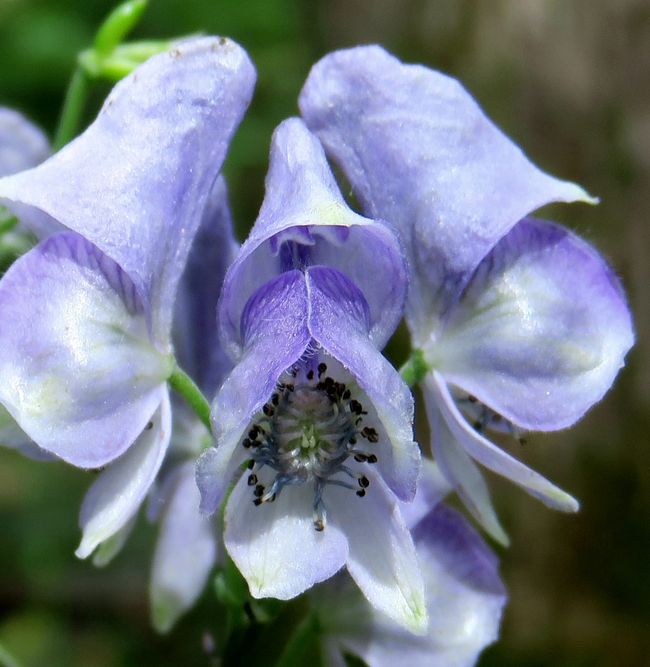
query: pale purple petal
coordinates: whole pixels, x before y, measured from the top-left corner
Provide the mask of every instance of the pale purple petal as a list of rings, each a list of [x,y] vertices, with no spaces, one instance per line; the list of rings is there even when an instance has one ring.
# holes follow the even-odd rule
[[[320,266],[311,268],[306,272],[310,306],[309,327],[313,338],[348,370],[368,397],[390,440],[390,446],[382,449],[378,456],[378,465],[384,478],[392,490],[403,500],[411,500],[415,494],[417,479],[420,467],[420,449],[412,439],[413,401],[410,391],[399,374],[373,345],[368,336],[367,303],[357,287],[336,270]]]
[[[152,427],[145,430],[129,450],[102,472],[86,494],[80,512],[80,525],[83,533],[81,542],[75,553],[80,558],[86,558],[103,542],[109,539],[128,524],[138,510],[155,479],[164,458],[171,436],[171,413],[167,389],[159,389],[160,406],[152,418]]]
[[[41,448],[29,438],[25,432],[21,429],[6,409],[0,404],[0,446],[6,447],[17,450],[26,457],[36,460],[53,460],[55,457]]]
[[[218,339],[216,308],[226,269],[234,258],[238,247],[234,237],[225,181],[221,176],[214,185],[198,231],[195,237],[179,287],[179,292],[175,303],[173,336],[176,359],[185,372],[189,374],[209,398],[213,397],[221,382],[232,365]]]
[[[253,503],[253,494],[245,475],[240,478],[231,494],[226,507],[224,541],[229,554],[248,583],[252,597],[273,597],[285,600],[293,598],[315,584],[332,576],[345,564],[348,553],[347,540],[341,529],[330,524],[321,532],[315,531],[313,520],[313,490],[310,485],[286,486],[275,501],[257,506]]]
[[[434,457],[444,475],[453,486],[464,504],[478,523],[491,537],[504,546],[509,546],[509,538],[501,525],[491,499],[488,487],[482,474],[478,467],[459,444],[450,430],[437,405],[436,388],[429,385],[435,382],[431,375],[425,380],[423,393],[431,435],[432,449]]]
[[[168,345],[174,295],[190,246],[211,189],[223,161],[230,139],[250,100],[255,74],[246,52],[229,39],[205,37],[178,44],[168,52],[153,57],[114,87],[96,121],[78,138],[37,168],[0,182],[0,196],[20,205],[19,217],[26,222],[42,220],[44,214],[87,238],[121,266],[134,282],[144,301],[151,303],[154,337],[162,347]]]
[[[114,459],[129,447],[148,422],[160,401],[160,388],[169,375],[171,362],[150,344],[144,312],[133,284],[115,263],[78,235],[69,232],[50,237],[14,263],[0,282],[0,378],[0,400],[25,432],[42,448],[79,467],[99,467]]]
[[[453,487],[441,470],[438,464],[427,458],[422,458],[422,465],[415,496],[411,502],[399,502],[400,511],[407,527],[411,529],[452,491]]]
[[[427,381],[427,390],[431,392],[450,432],[458,444],[467,454],[492,471],[509,479],[551,508],[566,512],[575,512],[580,508],[577,500],[516,459],[474,430],[466,421],[456,406],[442,377],[435,372],[432,379]]]
[[[318,264],[328,265],[343,272],[362,290],[368,302],[370,314],[370,336],[379,348],[384,344],[400,320],[406,291],[406,273],[398,242],[385,226],[355,214],[346,205],[336,185],[320,144],[299,119],[293,118],[282,123],[273,135],[265,198],[257,221],[226,278],[221,311],[223,335],[237,353],[236,341],[241,312],[250,295],[260,286],[282,271]]]
[[[412,533],[425,580],[429,624],[426,635],[417,637],[403,631],[378,614],[374,615],[365,633],[348,634],[342,629],[341,643],[349,650],[363,658],[370,667],[392,667],[397,664],[419,667],[470,667],[475,664],[481,651],[498,638],[502,612],[507,596],[498,573],[498,562],[494,555],[462,516],[450,508],[440,505],[417,525]]]
[[[192,463],[185,463],[176,477],[176,483],[162,518],[153,560],[150,588],[153,625],[160,632],[167,632],[184,612],[194,605],[204,588],[217,556],[216,526],[199,512],[200,497],[194,478],[194,467]]]
[[[430,342],[425,353],[428,359],[449,381],[471,394],[510,421],[526,429],[552,430],[570,426],[604,395],[611,385],[634,339],[630,314],[617,277],[593,248],[570,232],[554,224],[527,218],[520,222],[492,251],[479,266],[461,299],[450,312],[450,318],[438,341]]]
[[[0,176],[10,175],[35,166],[44,160],[49,155],[50,149],[48,139],[42,131],[19,113],[8,108],[0,107]]]
[[[336,527],[344,533],[347,539],[349,550],[346,566],[350,574],[372,606],[386,614],[395,622],[413,632],[421,634],[427,627],[427,615],[422,577],[412,539],[401,515],[398,502],[377,474],[370,471],[366,474],[370,482],[365,497],[360,498],[348,489],[331,486],[327,488],[326,500],[330,519],[324,533]]]
[[[535,167],[515,144],[499,131],[457,81],[420,65],[405,65],[376,45],[332,52],[313,67],[300,97],[300,108],[309,128],[316,133],[344,172],[368,215],[394,223],[404,242],[413,273],[408,313],[418,339],[427,335],[449,303],[457,298],[476,266],[504,234],[525,215],[553,201],[594,201],[577,185],[552,178]]]
[[[202,512],[211,513],[215,511],[237,467],[243,460],[243,456],[235,456],[237,446],[253,415],[259,411],[272,393],[281,374],[303,354],[311,339],[307,324],[307,292],[303,274],[299,271],[290,271],[279,276],[262,287],[253,295],[246,306],[241,323],[241,338],[244,354],[224,382],[212,405],[213,431],[219,447],[205,451],[199,460],[197,468],[197,481],[202,497]]]
[[[93,553],[92,560],[93,565],[100,568],[108,565],[121,551],[128,540],[137,521],[137,514],[134,514],[119,530],[106,540],[100,543]]]

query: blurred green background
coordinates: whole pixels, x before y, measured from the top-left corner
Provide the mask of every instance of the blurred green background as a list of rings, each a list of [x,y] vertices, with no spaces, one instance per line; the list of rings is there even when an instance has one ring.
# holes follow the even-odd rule
[[[547,215],[574,228],[605,252],[628,288],[640,340],[612,392],[573,430],[531,438],[516,454],[582,500],[582,512],[574,517],[555,514],[499,479],[490,480],[503,519],[514,545],[502,555],[502,570],[511,594],[499,644],[485,653],[480,665],[531,667],[616,667],[650,665],[650,460],[647,449],[650,426],[650,349],[645,334],[650,328],[650,237],[648,216],[650,195],[650,4],[645,0],[495,0],[483,3],[452,0],[153,0],[134,37],[165,37],[202,31],[231,36],[247,48],[258,66],[259,80],[254,103],[241,128],[226,166],[240,235],[245,235],[261,203],[270,134],[280,120],[297,112],[296,96],[312,62],[331,49],[377,41],[405,60],[422,62],[461,78],[489,114],[543,169],[580,183],[603,200],[599,207],[556,207]],[[145,575],[155,532],[141,520],[137,533],[114,563],[101,572],[75,558],[78,506],[92,475],[57,464],[37,464],[0,449],[0,641],[28,667],[102,667],[150,665],[211,665],[209,636],[221,621],[210,594],[167,638],[155,635],[149,626]],[[0,104],[17,107],[52,133],[76,52],[89,45],[95,28],[114,4],[108,0],[0,0]],[[99,87],[89,110],[89,121],[107,89]],[[395,344],[390,348],[397,363],[403,359],[404,350]]]

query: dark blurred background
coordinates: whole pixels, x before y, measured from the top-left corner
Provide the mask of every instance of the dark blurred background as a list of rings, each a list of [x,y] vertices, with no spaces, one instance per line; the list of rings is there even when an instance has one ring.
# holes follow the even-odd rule
[[[404,60],[421,62],[461,78],[492,118],[545,170],[580,183],[603,200],[599,207],[556,207],[545,213],[593,241],[611,261],[628,289],[640,339],[613,391],[577,427],[565,432],[532,437],[516,454],[582,500],[582,511],[573,517],[555,514],[507,483],[491,479],[496,501],[514,546],[502,553],[502,570],[511,594],[499,644],[483,655],[482,666],[555,667],[620,667],[650,664],[650,460],[647,449],[650,426],[650,348],[645,337],[650,325],[650,237],[648,216],[650,197],[650,6],[647,0],[493,0],[489,3],[451,0],[153,0],[134,37],[165,37],[202,31],[230,36],[249,49],[260,74],[255,99],[238,135],[226,166],[239,232],[243,238],[261,203],[270,134],[280,119],[297,113],[296,96],[312,62],[331,49],[367,42],[380,42]],[[93,475],[53,463],[37,464],[0,449],[0,642],[15,653],[25,667],[102,667],[149,665],[208,665],[206,637],[220,622],[210,593],[168,638],[155,635],[149,626],[146,577],[154,531],[143,521],[122,554],[102,573],[75,558],[78,506]],[[94,30],[113,4],[108,0],[0,0],[0,103],[20,109],[52,134],[76,53],[90,44]],[[90,121],[108,88],[97,87],[88,115]],[[406,351],[394,342],[390,350],[396,363],[402,362]]]

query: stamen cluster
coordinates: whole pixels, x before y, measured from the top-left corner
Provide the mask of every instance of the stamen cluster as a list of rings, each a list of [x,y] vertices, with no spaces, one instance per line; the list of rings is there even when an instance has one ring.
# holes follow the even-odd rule
[[[350,468],[346,463],[351,456],[358,463],[377,463],[377,455],[357,447],[359,439],[365,439],[369,445],[379,442],[379,434],[376,428],[362,424],[368,413],[355,395],[356,386],[338,381],[327,375],[327,363],[307,358],[287,371],[241,443],[250,452],[248,484],[253,487],[254,505],[274,501],[284,486],[308,483],[314,483],[314,528],[322,532],[326,523],[326,513],[322,498],[326,485],[335,485],[354,490],[359,497],[364,497],[370,481],[364,474]],[[260,483],[258,473],[265,465],[276,472],[271,484]],[[343,479],[334,478],[340,473],[356,482],[356,486]]]

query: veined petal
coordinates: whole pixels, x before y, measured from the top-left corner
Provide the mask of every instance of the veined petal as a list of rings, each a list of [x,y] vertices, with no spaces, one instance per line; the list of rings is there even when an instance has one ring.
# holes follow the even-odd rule
[[[427,602],[430,618],[427,632],[424,636],[416,637],[396,627],[380,614],[374,614],[365,632],[361,634],[346,633],[342,628],[341,643],[373,667],[391,667],[397,663],[417,667],[472,667],[483,649],[497,639],[503,607],[506,601],[506,592],[499,576],[497,559],[463,517],[452,509],[439,505],[414,529],[413,536],[425,581]]]
[[[168,376],[170,362],[153,347],[149,341],[143,307],[129,278],[114,262],[78,235],[68,232],[50,237],[14,263],[0,282],[0,378],[0,400],[22,428],[39,446],[79,467],[99,467],[116,458],[133,442],[148,422],[160,401],[160,388]]]
[[[232,135],[251,98],[255,71],[243,49],[228,39],[211,37],[190,40],[176,45],[168,52],[153,57],[114,87],[96,121],[82,135],[36,169],[0,181],[0,195],[13,208],[16,203],[20,219],[39,228],[39,221],[49,218],[87,238],[110,257],[130,276],[145,303],[151,303],[154,337],[161,346],[168,346],[174,294],[194,235]]]
[[[128,524],[141,505],[161,466],[171,437],[171,413],[167,389],[160,389],[158,393],[160,404],[158,409],[152,418],[152,427],[144,430],[138,439],[129,450],[102,472],[86,494],[80,511],[80,523],[83,533],[82,540],[75,554],[80,558],[86,558],[103,542],[109,539]]]
[[[467,454],[492,471],[509,479],[551,508],[565,512],[575,512],[580,508],[577,500],[507,453],[474,430],[466,421],[456,406],[443,378],[438,373],[434,373],[431,379],[427,381],[427,387],[432,393],[438,407],[451,433],[460,447],[464,449]]]
[[[437,405],[436,390],[428,385],[434,382],[432,376],[425,379],[424,398],[431,435],[433,454],[444,475],[450,482],[473,517],[491,537],[504,546],[509,546],[509,538],[501,525],[493,505],[487,485],[481,472],[469,456],[459,444],[450,430]]]
[[[404,243],[413,274],[407,313],[419,345],[436,326],[441,313],[458,297],[474,269],[496,243],[518,220],[543,205],[557,201],[595,201],[577,185],[552,178],[535,167],[515,144],[499,131],[457,81],[420,65],[405,65],[376,45],[337,51],[320,60],[312,69],[300,97],[300,109],[310,129],[315,132],[343,170],[368,215],[394,223]]]
[[[0,107],[0,176],[3,176],[16,173],[34,166],[45,160],[50,151],[49,142],[43,132],[19,113],[8,108]]]
[[[411,500],[415,494],[417,480],[420,468],[420,449],[413,439],[413,401],[410,391],[398,373],[373,345],[368,336],[367,307],[364,297],[356,286],[341,273],[328,267],[319,266],[310,268],[306,273],[310,305],[309,328],[314,339],[349,371],[369,399],[390,440],[390,447],[385,447],[379,455],[378,465],[389,487],[403,500]]]
[[[370,483],[365,497],[360,498],[346,489],[334,487],[328,488],[327,500],[329,509],[330,522],[324,532],[336,526],[345,534],[349,548],[347,563],[348,571],[372,606],[389,616],[393,621],[413,632],[420,634],[426,630],[428,620],[424,594],[424,586],[413,542],[399,510],[399,504],[378,475],[367,472]]]
[[[203,512],[210,513],[215,511],[243,456],[233,458],[238,444],[253,415],[259,411],[272,393],[281,374],[304,353],[311,339],[307,324],[307,293],[304,276],[299,270],[282,274],[261,287],[248,302],[241,320],[241,336],[244,354],[224,382],[212,405],[213,430],[218,447],[206,451],[199,460],[197,467],[197,481],[202,497],[201,507]]]
[[[303,268],[308,265],[323,264],[336,268],[348,276],[362,291],[368,303],[370,314],[370,336],[379,347],[384,344],[400,320],[406,292],[406,273],[400,247],[394,235],[383,225],[355,214],[346,205],[335,182],[320,144],[299,119],[293,118],[282,123],[273,135],[265,198],[257,221],[226,277],[221,305],[222,333],[236,356],[239,350],[237,333],[244,304],[257,288],[282,271]]]
[[[450,318],[439,340],[430,344],[426,352],[429,361],[451,382],[471,394],[510,421],[526,429],[553,430],[573,425],[609,389],[634,339],[630,314],[617,277],[593,248],[570,232],[552,223],[526,218],[500,241],[480,265],[459,302],[450,313]]]
[[[347,540],[341,529],[333,525],[320,532],[314,530],[313,517],[313,490],[310,485],[286,486],[275,501],[254,506],[251,490],[244,474],[235,486],[226,506],[224,541],[229,554],[248,583],[253,597],[273,597],[285,600],[295,597],[313,585],[332,576],[345,564],[348,553]]]
[[[204,588],[217,555],[216,527],[199,512],[200,497],[194,478],[194,465],[186,462],[179,471],[176,484],[162,518],[152,566],[150,593],[153,625],[160,632],[167,632],[182,614],[194,604]]]
[[[234,236],[225,180],[221,176],[215,183],[203,215],[202,221],[193,243],[180,284],[175,306],[173,339],[176,357],[181,367],[192,376],[207,397],[213,397],[221,382],[232,365],[218,339],[216,308],[226,269],[235,257],[238,246]]]

